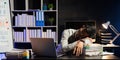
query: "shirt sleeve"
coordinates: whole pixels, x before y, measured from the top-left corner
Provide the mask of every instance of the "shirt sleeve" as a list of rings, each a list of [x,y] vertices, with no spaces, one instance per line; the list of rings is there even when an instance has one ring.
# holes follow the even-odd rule
[[[62,48],[64,52],[70,51],[70,50],[74,49],[74,48],[77,43],[77,41],[76,41],[72,43],[68,44],[68,39],[70,36],[70,34],[69,34],[68,30],[64,30],[62,34],[61,41]]]

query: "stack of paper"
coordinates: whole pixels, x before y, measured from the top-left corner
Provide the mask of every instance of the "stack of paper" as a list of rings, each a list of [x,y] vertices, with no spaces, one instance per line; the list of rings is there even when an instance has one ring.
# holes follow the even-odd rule
[[[90,56],[95,56],[102,55],[103,49],[102,45],[98,44],[92,44],[86,47],[88,48],[85,48],[85,55]]]

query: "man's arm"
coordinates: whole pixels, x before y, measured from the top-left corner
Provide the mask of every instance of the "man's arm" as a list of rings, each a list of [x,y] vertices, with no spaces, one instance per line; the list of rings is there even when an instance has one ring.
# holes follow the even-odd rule
[[[62,34],[61,41],[63,51],[66,52],[71,50],[74,49],[75,45],[76,47],[77,42],[78,41],[76,41],[72,43],[68,44],[68,38],[71,36],[69,32],[68,31],[70,30],[64,30]]]

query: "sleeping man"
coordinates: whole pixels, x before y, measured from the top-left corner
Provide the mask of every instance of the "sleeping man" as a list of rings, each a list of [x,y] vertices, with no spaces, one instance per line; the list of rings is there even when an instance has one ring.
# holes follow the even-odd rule
[[[61,39],[61,45],[60,46],[62,47],[57,49],[59,50],[63,50],[61,51],[68,54],[72,54],[78,56],[82,54],[83,53],[83,49],[85,42],[85,41],[85,40],[90,40],[88,41],[86,41],[86,42],[89,42],[87,43],[91,44],[96,41],[95,40],[94,38],[95,36],[95,27],[93,26],[87,26],[83,25],[82,27],[76,30],[77,29],[67,29],[63,31]]]

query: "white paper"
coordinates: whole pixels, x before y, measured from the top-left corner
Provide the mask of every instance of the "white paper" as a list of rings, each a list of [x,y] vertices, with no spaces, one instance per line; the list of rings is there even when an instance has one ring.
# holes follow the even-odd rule
[[[11,18],[10,15],[11,17],[10,11],[10,7],[9,0],[0,0],[0,53],[10,51],[12,48],[13,50],[13,43],[12,30],[11,22]]]

